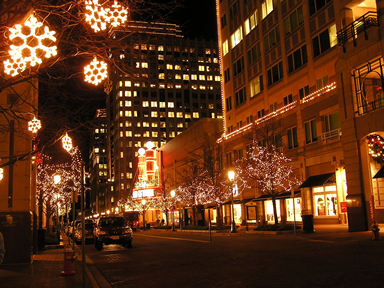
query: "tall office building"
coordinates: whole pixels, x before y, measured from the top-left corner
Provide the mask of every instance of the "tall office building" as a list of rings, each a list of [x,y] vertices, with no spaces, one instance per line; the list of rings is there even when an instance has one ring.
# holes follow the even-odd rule
[[[223,98],[225,135],[217,141],[225,151],[223,157],[226,167],[231,167],[235,159],[242,158],[252,138],[262,143],[268,141],[279,147],[291,158],[297,177],[303,181],[296,194],[294,207],[292,199],[278,199],[278,217],[284,221],[301,220],[301,215],[313,215],[315,223],[348,223],[350,231],[367,229],[369,222],[384,221],[382,210],[383,184],[379,174],[373,179],[382,164],[381,154],[383,149],[383,102],[383,30],[378,11],[384,8],[381,1],[285,0],[281,1],[267,0],[216,0],[220,52],[224,91]],[[243,221],[256,222],[260,217],[267,222],[273,222],[274,218],[271,199],[262,199],[257,189],[251,189],[243,193],[239,198],[256,200],[237,205],[238,224]],[[254,219],[247,219],[247,215],[255,215]]]
[[[189,127],[190,123],[202,118],[222,118],[220,75],[217,42],[211,41],[184,39],[179,27],[173,24],[160,23],[130,22],[122,31],[116,30],[112,36],[116,39],[120,39],[120,46],[113,48],[111,53],[120,69],[114,69],[113,88],[107,100],[109,123],[110,166],[111,176],[110,208],[115,207],[120,197],[125,197],[131,193],[133,182],[136,176],[137,166],[136,159],[138,149],[144,146],[146,142],[152,141],[155,147],[159,147]]]
[[[90,206],[91,212],[100,214],[106,210],[107,188],[108,172],[107,127],[107,116],[106,109],[97,109],[91,133],[89,158],[90,180],[91,189],[90,200]]]

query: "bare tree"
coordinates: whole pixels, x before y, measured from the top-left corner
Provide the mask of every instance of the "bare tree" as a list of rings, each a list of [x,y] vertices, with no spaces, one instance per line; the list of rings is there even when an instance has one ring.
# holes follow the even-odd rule
[[[273,205],[273,209],[275,224],[278,224],[278,220],[276,206],[276,200],[279,195],[284,192],[289,191],[300,183],[293,171],[292,167],[290,164],[291,160],[284,155],[279,149],[272,145],[266,147],[262,146],[257,142],[253,141],[249,150],[245,158],[238,160],[236,164],[236,170],[240,181],[247,183],[248,187],[255,188],[263,195],[271,197]]]

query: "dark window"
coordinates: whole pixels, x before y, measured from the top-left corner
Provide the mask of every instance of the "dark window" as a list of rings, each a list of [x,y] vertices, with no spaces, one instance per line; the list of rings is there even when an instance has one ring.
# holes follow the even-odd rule
[[[307,54],[306,45],[304,45],[304,46],[294,51],[292,54],[288,55],[288,73],[291,73],[298,69],[302,66],[307,63]]]
[[[287,133],[288,141],[288,148],[290,149],[298,147],[297,126],[292,128],[288,129]]]
[[[246,101],[246,91],[245,87],[239,90],[239,91],[235,93],[235,97],[236,107],[245,103]]]
[[[268,86],[270,86],[277,82],[281,80],[283,76],[282,62],[280,62],[267,71],[268,73]]]
[[[232,108],[232,101],[231,96],[227,98],[226,99],[226,111],[230,111]]]
[[[313,56],[316,57],[323,53],[329,49],[331,48],[330,43],[329,33],[328,29],[327,29],[314,38],[312,39],[313,49]]]

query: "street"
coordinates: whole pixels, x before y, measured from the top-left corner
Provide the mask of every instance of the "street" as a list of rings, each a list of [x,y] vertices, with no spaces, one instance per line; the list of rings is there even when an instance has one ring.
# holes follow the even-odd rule
[[[233,234],[223,233],[213,234],[213,241],[209,242],[208,233],[167,232],[153,230],[134,233],[133,249],[129,249],[116,245],[105,246],[99,253],[92,245],[87,245],[87,256],[112,287],[384,287],[382,273],[384,266],[383,251],[383,241],[371,241],[369,232],[336,234],[298,234],[295,238],[294,234],[271,235],[249,234],[241,233]]]

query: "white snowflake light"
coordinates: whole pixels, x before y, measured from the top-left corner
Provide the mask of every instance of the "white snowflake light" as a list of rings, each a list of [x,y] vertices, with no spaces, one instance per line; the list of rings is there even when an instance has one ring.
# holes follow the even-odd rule
[[[64,149],[69,152],[71,151],[73,147],[72,144],[72,139],[68,136],[67,132],[66,134],[62,139],[62,144]]]
[[[103,81],[104,79],[108,77],[108,74],[107,65],[104,61],[100,61],[95,57],[90,64],[84,67],[84,69],[85,81],[95,85],[97,85]]]
[[[99,4],[99,0],[85,0],[85,20],[92,28],[96,32],[102,31],[106,30],[108,24],[114,27],[119,26],[127,21],[128,17],[128,10],[116,1],[114,1],[112,6],[107,8],[103,7],[103,4]]]
[[[37,133],[37,132],[41,127],[41,121],[39,120],[35,117],[30,121],[28,123],[28,130],[32,132],[33,133]]]
[[[91,25],[92,29],[96,32],[102,31],[106,29],[107,20],[106,16],[106,12],[104,8],[98,3],[98,0],[86,0],[85,2],[85,6],[86,10],[85,15],[86,19],[84,20]]]
[[[5,73],[14,76],[25,70],[28,65],[33,67],[42,63],[42,58],[48,58],[57,55],[57,47],[52,44],[56,42],[55,31],[50,31],[48,27],[43,25],[43,23],[39,22],[33,14],[25,21],[24,25],[17,24],[9,29],[10,32],[9,39],[12,43],[8,52],[11,58],[5,61],[4,60]]]
[[[115,1],[114,0],[114,4],[112,6],[112,10],[111,8],[107,8],[106,11],[106,18],[107,22],[111,24],[113,27],[117,27],[126,22],[128,18],[128,10],[124,7],[117,3],[119,2]]]

